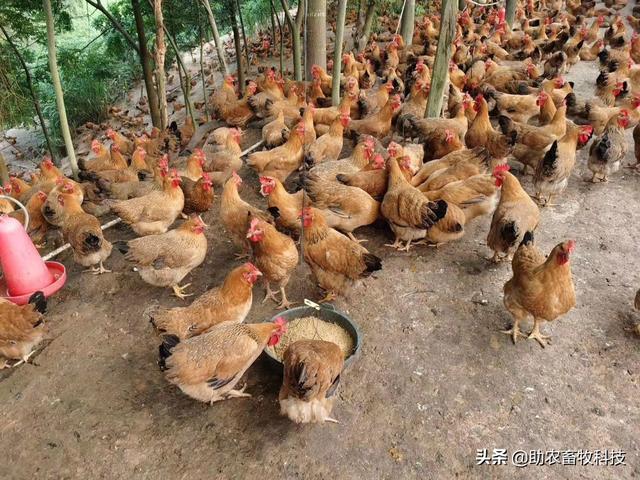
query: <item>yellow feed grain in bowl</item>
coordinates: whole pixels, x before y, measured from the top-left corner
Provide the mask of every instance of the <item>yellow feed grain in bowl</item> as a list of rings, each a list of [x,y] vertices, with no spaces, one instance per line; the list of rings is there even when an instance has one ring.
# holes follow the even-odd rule
[[[335,343],[341,350],[346,358],[352,354],[355,347],[354,341],[350,334],[340,326],[336,324],[322,320],[316,317],[310,316],[292,320],[287,323],[287,331],[280,339],[279,343],[274,347],[267,347],[266,349],[279,360],[281,361],[288,346],[299,340],[322,340]]]

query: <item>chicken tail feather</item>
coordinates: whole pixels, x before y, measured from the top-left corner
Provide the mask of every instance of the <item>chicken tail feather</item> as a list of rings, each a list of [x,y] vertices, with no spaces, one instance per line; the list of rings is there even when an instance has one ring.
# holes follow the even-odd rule
[[[532,231],[527,231],[524,236],[522,241],[520,245],[528,246],[534,242],[534,235]]]
[[[362,256],[366,266],[366,269],[363,275],[366,277],[370,275],[376,271],[381,270],[382,266],[382,262],[380,258],[370,253],[367,253]]]
[[[515,221],[511,221],[503,225],[501,229],[501,235],[507,244],[511,246],[515,243],[518,237],[518,229]]]
[[[163,338],[163,343],[159,347],[159,355],[158,364],[161,371],[165,371],[167,369],[166,365],[166,361],[172,354],[172,350],[180,343],[180,339],[174,335],[170,335]]]

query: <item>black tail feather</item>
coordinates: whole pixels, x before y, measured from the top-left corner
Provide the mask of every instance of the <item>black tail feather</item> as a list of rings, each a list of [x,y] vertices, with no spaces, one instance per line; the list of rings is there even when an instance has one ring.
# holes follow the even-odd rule
[[[519,234],[517,225],[514,220],[503,225],[501,229],[501,236],[509,246],[514,245],[518,238],[518,234]]]
[[[522,242],[519,244],[522,245],[528,246],[528,245],[533,243],[534,241],[534,235],[532,231],[527,231],[524,236]]]
[[[163,338],[163,343],[159,347],[159,357],[158,364],[162,372],[167,369],[166,365],[166,361],[171,355],[172,350],[180,343],[180,339],[174,335],[169,335],[164,337]]]
[[[557,140],[553,142],[551,147],[545,154],[543,158],[542,165],[542,172],[544,176],[550,176],[553,172],[555,168],[558,157],[558,142]]]
[[[272,216],[275,219],[277,219],[281,216],[279,208],[274,206],[275,207],[268,207],[267,210]]]
[[[37,291],[29,297],[28,303],[34,305],[35,308],[39,313],[44,314],[47,308],[47,301],[45,296],[42,291]]]
[[[112,245],[116,247],[123,255],[127,254],[129,250],[128,242],[123,240],[118,240],[113,242],[112,241]]]
[[[363,254],[363,259],[365,263],[366,269],[363,273],[363,276],[367,277],[372,273],[376,271],[381,270],[382,266],[382,262],[380,258],[370,253]]]
[[[504,115],[500,115],[498,121],[501,130],[503,134],[507,134],[512,131],[513,131],[513,123],[512,119],[507,116]]]

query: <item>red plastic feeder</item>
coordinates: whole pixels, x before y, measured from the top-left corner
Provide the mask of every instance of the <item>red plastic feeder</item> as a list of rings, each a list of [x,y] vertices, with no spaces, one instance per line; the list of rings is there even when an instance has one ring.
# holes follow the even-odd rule
[[[61,289],[66,281],[66,271],[64,266],[57,262],[44,262],[24,228],[17,219],[3,215],[0,219],[0,265],[4,275],[0,279],[0,296],[18,305],[24,305],[35,292],[42,291],[47,298]]]

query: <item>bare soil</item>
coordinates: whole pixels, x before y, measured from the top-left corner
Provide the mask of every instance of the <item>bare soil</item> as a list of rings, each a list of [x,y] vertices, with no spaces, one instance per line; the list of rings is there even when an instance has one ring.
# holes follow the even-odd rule
[[[58,258],[69,268],[69,285],[49,302],[49,339],[30,364],[0,373],[0,479],[55,478],[205,478],[228,479],[279,478],[435,478],[549,479],[564,478],[632,479],[640,476],[640,341],[628,328],[639,319],[631,304],[640,282],[638,272],[640,177],[625,169],[606,184],[587,184],[586,148],[579,154],[579,163],[558,206],[544,209],[536,238],[545,253],[564,238],[578,240],[572,266],[578,297],[577,307],[563,318],[542,328],[553,337],[553,344],[544,350],[534,341],[521,340],[515,345],[498,330],[508,327],[511,319],[502,304],[502,287],[511,274],[510,264],[492,265],[485,241],[491,218],[476,219],[461,241],[436,249],[422,246],[401,254],[383,246],[392,238],[386,228],[377,225],[358,232],[372,252],[383,258],[383,269],[335,304],[360,326],[365,338],[360,358],[344,375],[333,414],[341,424],[297,426],[279,415],[277,398],[282,376],[261,356],[245,377],[253,398],[228,400],[211,406],[193,401],[165,381],[156,364],[159,340],[142,312],[155,301],[168,306],[186,304],[166,291],[146,285],[115,250],[107,264],[115,273],[96,276],[81,272],[68,253]],[[626,452],[625,466],[476,466],[476,449],[537,450],[619,449]],[[220,283],[234,264],[234,251],[218,221],[219,202],[207,213],[209,252],[207,260],[186,279],[196,295]],[[303,263],[290,283],[289,298],[297,301],[321,297]],[[581,95],[592,96],[596,66],[580,62],[569,75]],[[262,304],[263,288],[258,285],[248,323],[274,316],[274,303]],[[255,175],[245,168],[241,196],[263,207]],[[110,240],[133,237],[125,226],[107,231]],[[254,144],[259,133],[253,130],[243,140],[245,147]]]

